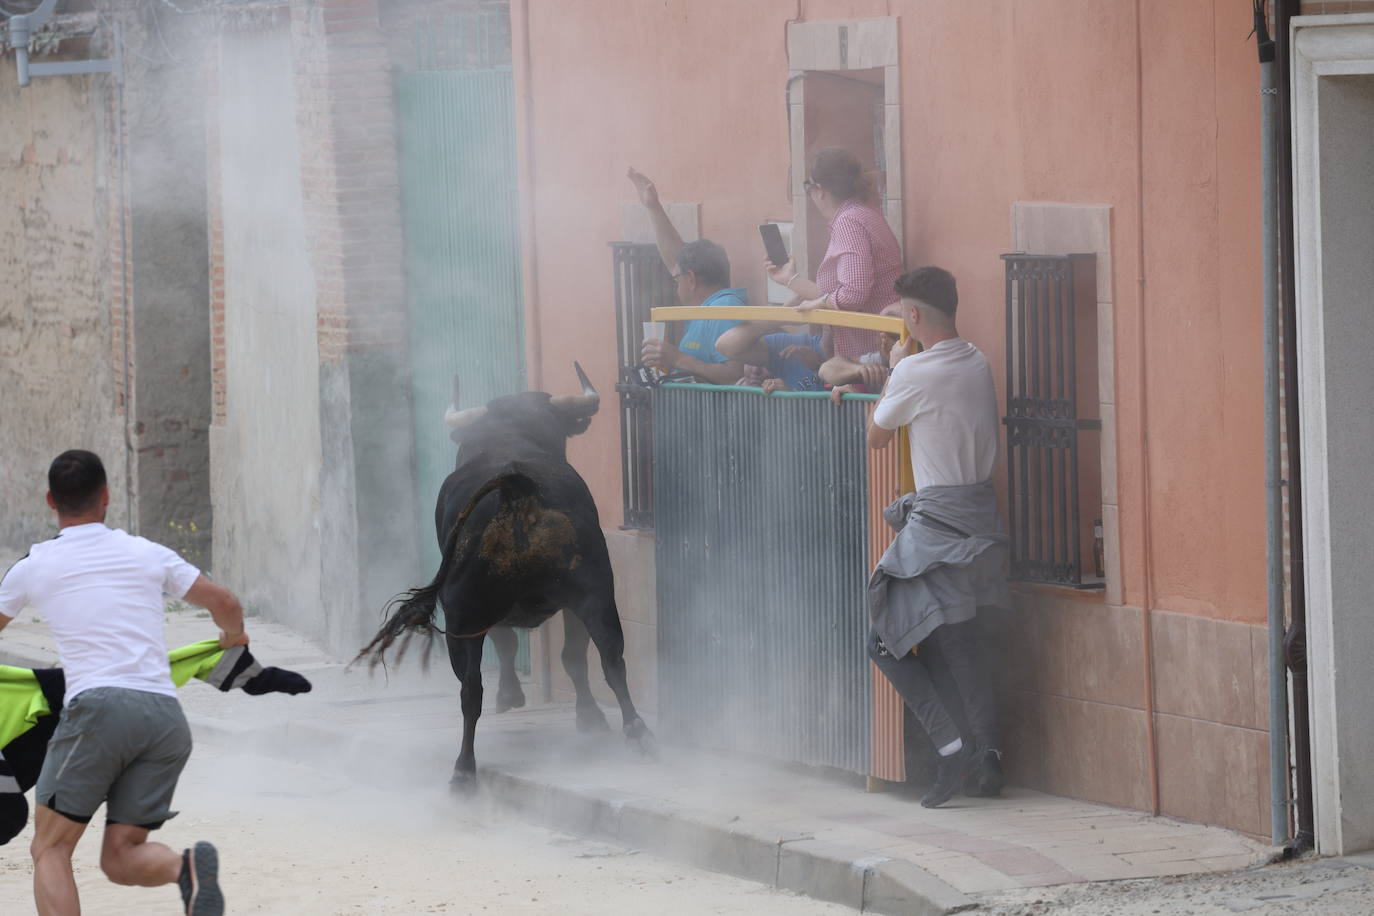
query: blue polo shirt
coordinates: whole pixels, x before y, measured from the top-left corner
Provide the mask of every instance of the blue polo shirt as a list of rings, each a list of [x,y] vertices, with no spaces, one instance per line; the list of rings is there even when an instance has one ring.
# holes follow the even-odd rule
[[[681,351],[705,362],[725,362],[729,359],[718,352],[715,347],[716,340],[729,329],[741,323],[734,320],[697,320],[688,323],[686,331],[678,346]],[[747,304],[747,290],[740,288],[725,288],[714,293],[703,302],[702,306],[743,306]]]

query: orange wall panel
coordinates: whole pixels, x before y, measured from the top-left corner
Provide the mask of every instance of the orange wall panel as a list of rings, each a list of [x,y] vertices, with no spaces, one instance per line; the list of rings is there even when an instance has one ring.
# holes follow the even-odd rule
[[[898,17],[906,248],[909,265],[940,264],[960,280],[962,332],[987,353],[1000,379],[1004,359],[1001,254],[1011,248],[1009,209],[1016,200],[1111,205],[1113,286],[1099,295],[1114,304],[1118,484],[1124,600],[1139,605],[1144,583],[1139,323],[1142,306],[1137,161],[1143,162],[1144,303],[1153,591],[1155,607],[1228,619],[1259,620],[1264,614],[1261,347],[1258,212],[1258,82],[1248,0],[1150,0],[1140,4],[1144,134],[1137,129],[1136,4],[1130,0],[1045,0],[973,4],[962,0],[811,0],[670,0],[652,4],[602,0],[530,0],[534,240],[537,248],[544,379],[551,390],[573,387],[572,359],[580,360],[604,392],[614,384],[614,328],[609,242],[620,237],[620,205],[634,198],[623,171],[632,164],[656,179],[665,200],[701,202],[701,233],[727,247],[738,284],[762,295],[758,221],[789,218],[785,26],[799,15],[807,21],[890,14]],[[618,431],[609,413],[571,444],[571,457],[590,482],[608,526],[620,523]]]

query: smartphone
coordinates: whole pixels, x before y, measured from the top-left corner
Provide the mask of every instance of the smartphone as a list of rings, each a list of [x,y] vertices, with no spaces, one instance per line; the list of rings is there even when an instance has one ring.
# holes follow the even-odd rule
[[[759,229],[766,251],[769,260],[776,266],[782,267],[790,259],[779,228],[775,223],[760,224]]]

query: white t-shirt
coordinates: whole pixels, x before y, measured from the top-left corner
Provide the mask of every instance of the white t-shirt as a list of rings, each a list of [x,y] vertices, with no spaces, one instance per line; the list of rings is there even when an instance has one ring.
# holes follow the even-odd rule
[[[958,337],[940,342],[925,351],[906,357],[895,367],[872,417],[876,426],[893,431],[907,425],[913,476],[917,489],[928,486],[956,486],[982,483],[991,477],[997,458],[999,431],[998,408],[992,373],[986,357],[972,344]]]
[[[64,528],[56,538],[37,544],[0,579],[0,614],[12,619],[27,605],[50,625],[66,675],[66,701],[88,689],[107,685],[175,696],[165,645],[163,594],[182,598],[201,573],[169,548],[96,522]]]

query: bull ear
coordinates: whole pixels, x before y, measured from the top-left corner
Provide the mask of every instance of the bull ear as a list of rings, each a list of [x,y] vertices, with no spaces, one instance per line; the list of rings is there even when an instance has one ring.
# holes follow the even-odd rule
[[[598,412],[600,401],[600,397],[580,365],[575,362],[574,366],[583,390],[581,395],[572,395],[556,396],[551,398],[551,404],[574,418],[589,418]]]

